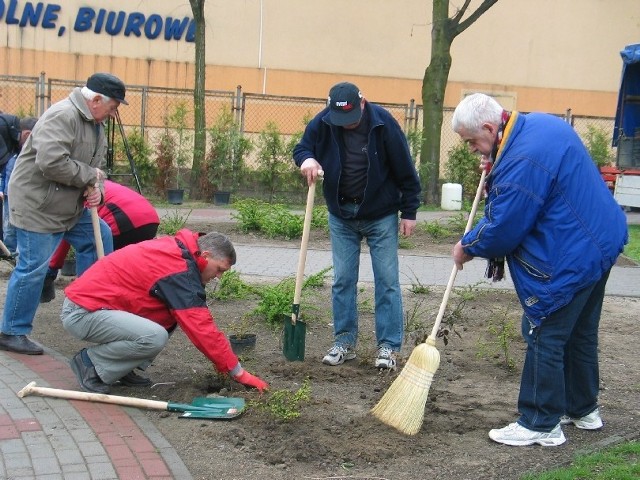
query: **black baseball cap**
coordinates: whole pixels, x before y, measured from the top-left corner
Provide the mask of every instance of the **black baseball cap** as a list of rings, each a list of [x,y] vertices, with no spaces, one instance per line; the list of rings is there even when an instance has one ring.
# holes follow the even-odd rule
[[[111,98],[125,105],[129,105],[125,98],[125,85],[120,79],[113,75],[108,73],[95,73],[88,78],[86,85],[89,89],[97,93],[99,93]]]
[[[354,124],[359,122],[362,114],[361,104],[362,94],[357,86],[348,82],[342,82],[333,86],[329,93],[328,102],[330,109],[330,119],[333,124],[337,126],[342,126]]]

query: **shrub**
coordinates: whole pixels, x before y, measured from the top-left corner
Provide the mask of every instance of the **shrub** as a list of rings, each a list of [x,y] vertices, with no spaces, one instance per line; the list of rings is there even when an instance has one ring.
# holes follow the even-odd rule
[[[232,191],[237,189],[245,166],[245,158],[253,148],[253,144],[250,139],[244,137],[239,126],[235,121],[232,114],[228,108],[224,108],[219,115],[215,123],[209,130],[209,151],[202,165],[202,171],[200,177],[200,190],[205,198],[211,198],[216,191]]]
[[[129,157],[130,155],[142,188],[151,186],[155,181],[158,171],[157,167],[151,160],[152,149],[138,128],[134,127],[124,140],[121,136],[113,135],[117,139],[113,146],[113,169],[111,173],[119,176],[130,175],[133,173]]]
[[[289,187],[300,185],[302,178],[291,158],[293,148],[299,140],[299,136],[294,135],[289,142],[284,139],[277,125],[273,122],[268,122],[265,130],[261,132],[257,143],[258,151],[258,168],[257,170],[260,181],[268,190],[270,201],[274,201],[276,197],[276,192],[280,190],[284,190]]]
[[[585,141],[585,145],[592,159],[598,168],[599,167],[610,165],[615,162],[615,157],[610,147],[610,135],[602,128],[589,124],[587,127],[587,132]]]
[[[445,173],[447,182],[461,184],[463,188],[463,196],[468,199],[473,200],[477,189],[481,174],[479,166],[480,162],[478,155],[471,153],[464,142],[460,142],[448,151],[448,158],[445,167]]]

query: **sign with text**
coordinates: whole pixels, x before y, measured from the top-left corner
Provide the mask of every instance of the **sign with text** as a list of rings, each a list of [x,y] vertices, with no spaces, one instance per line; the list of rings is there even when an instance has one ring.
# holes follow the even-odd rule
[[[21,28],[37,28],[57,30],[58,37],[65,36],[68,26],[76,32],[89,32],[99,35],[121,36],[128,37],[143,37],[149,40],[157,40],[195,42],[195,22],[192,17],[185,16],[181,17],[166,16],[156,13],[144,13],[136,11],[111,10],[86,6],[78,7],[76,12],[71,12],[72,25],[62,25],[60,19],[63,12],[63,6],[55,3],[36,2],[13,0],[0,0],[0,23],[17,26]]]

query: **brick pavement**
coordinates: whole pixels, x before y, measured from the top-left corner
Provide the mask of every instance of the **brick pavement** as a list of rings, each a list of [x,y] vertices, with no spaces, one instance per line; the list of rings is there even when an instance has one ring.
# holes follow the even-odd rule
[[[65,358],[46,348],[43,356],[29,356],[0,351],[0,478],[20,480],[35,479],[60,480],[116,480],[141,479],[158,480],[181,479],[190,480],[191,476],[175,450],[139,410],[107,404],[32,396],[18,397],[17,392],[34,380],[40,386],[77,390],[77,382]]]

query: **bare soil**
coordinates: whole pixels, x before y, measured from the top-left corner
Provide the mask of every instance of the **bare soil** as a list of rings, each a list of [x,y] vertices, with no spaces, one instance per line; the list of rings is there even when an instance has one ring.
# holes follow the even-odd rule
[[[471,288],[454,290],[444,322],[448,335],[437,343],[442,359],[430,389],[422,428],[416,436],[407,436],[379,422],[369,413],[395,379],[417,342],[429,334],[442,299],[443,289],[432,287],[424,293],[404,292],[407,333],[398,371],[381,373],[374,368],[373,287],[364,283],[359,295],[360,333],[357,359],[334,368],[321,364],[321,358],[332,343],[329,282],[306,296],[307,308],[306,356],[304,362],[288,362],[282,354],[281,333],[258,319],[251,320],[258,337],[256,349],[240,358],[245,368],[269,382],[272,391],[262,395],[216,374],[209,363],[178,329],[147,373],[155,383],[150,389],[113,387],[114,394],[188,403],[195,397],[215,393],[244,397],[250,405],[243,415],[231,421],[187,420],[166,412],[145,413],[179,453],[195,479],[407,479],[430,478],[455,480],[470,479],[518,479],[523,473],[543,470],[568,463],[576,454],[627,438],[638,438],[640,427],[640,372],[638,365],[640,298],[606,297],[600,330],[601,412],[606,426],[600,431],[586,432],[567,425],[564,429],[568,442],[560,447],[510,447],[494,443],[486,436],[489,430],[517,420],[516,406],[524,348],[519,331],[520,308],[513,291],[483,291]],[[63,286],[73,278],[58,278],[56,300],[39,307],[32,338],[70,358],[84,345],[63,331],[59,319]],[[301,405],[300,417],[285,421],[256,406],[278,391],[297,391],[308,378],[312,397]],[[211,301],[211,309],[220,327],[229,334],[243,315],[255,308],[259,299],[252,297],[243,300]],[[236,244],[298,244],[238,233],[233,223],[189,225],[198,231],[215,230],[227,232]],[[412,237],[412,254],[449,254],[455,239],[432,240],[424,233]],[[326,233],[314,231],[313,246],[329,246]],[[501,349],[495,328],[506,328],[509,333]],[[242,278],[251,284],[265,279]],[[634,265],[621,258],[620,265]],[[0,275],[7,279],[5,268]]]

